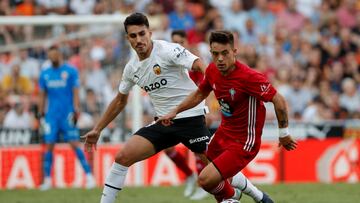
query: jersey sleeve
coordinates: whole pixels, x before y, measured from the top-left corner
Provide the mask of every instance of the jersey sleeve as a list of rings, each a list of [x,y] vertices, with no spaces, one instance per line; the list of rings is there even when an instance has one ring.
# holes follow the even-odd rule
[[[130,67],[127,65],[124,70],[121,81],[118,88],[119,92],[123,94],[127,94],[129,93],[131,89],[135,84],[131,78]]]
[[[193,64],[196,59],[198,59],[198,57],[193,54],[189,51],[180,45],[179,44],[171,43],[170,44],[168,50],[166,50],[169,58],[171,62],[175,65],[185,69],[191,70]]]
[[[204,92],[208,92],[212,91],[212,89],[211,85],[209,81],[210,76],[210,72],[211,72],[209,67],[207,68],[206,69],[205,74],[203,79],[200,83],[198,87],[200,91]]]
[[[253,74],[249,75],[249,80],[243,84],[245,84],[245,89],[247,93],[263,101],[267,102],[271,101],[274,96],[277,92],[276,90],[271,84],[265,76],[266,75],[256,72]]]

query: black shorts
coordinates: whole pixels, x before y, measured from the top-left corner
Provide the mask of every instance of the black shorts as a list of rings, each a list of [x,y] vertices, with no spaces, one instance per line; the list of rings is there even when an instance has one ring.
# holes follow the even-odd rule
[[[191,117],[177,119],[173,120],[173,124],[169,126],[164,126],[160,123],[153,124],[142,128],[134,134],[139,135],[147,139],[154,145],[156,152],[158,152],[169,147],[175,146],[180,143],[184,144],[187,148],[196,153],[202,153],[206,151],[207,143],[211,135],[208,129],[207,129],[204,116],[197,116]]]

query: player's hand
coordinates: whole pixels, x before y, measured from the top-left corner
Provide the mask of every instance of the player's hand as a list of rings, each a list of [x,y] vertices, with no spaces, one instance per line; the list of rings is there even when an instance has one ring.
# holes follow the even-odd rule
[[[289,135],[284,137],[279,137],[279,147],[283,146],[286,150],[290,151],[296,149],[297,147],[297,142]]]
[[[157,123],[162,122],[160,123],[165,126],[169,126],[174,123],[173,122],[172,120],[176,117],[176,113],[174,112],[170,112],[170,113],[163,116],[157,119],[156,122]]]
[[[84,136],[80,137],[85,139],[85,141],[84,148],[86,152],[93,152],[93,150],[96,150],[96,145],[98,140],[100,136],[100,132],[95,130],[91,130],[91,131],[87,133]]]
[[[76,126],[80,115],[80,112],[78,111],[74,111],[73,114],[72,118],[74,126]]]

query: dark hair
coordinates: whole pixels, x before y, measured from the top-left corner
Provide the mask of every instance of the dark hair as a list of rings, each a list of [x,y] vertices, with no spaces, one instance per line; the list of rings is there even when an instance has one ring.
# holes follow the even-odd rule
[[[182,37],[182,38],[186,38],[187,36],[186,32],[184,31],[186,30],[173,30],[171,34],[171,37],[175,36],[173,35],[178,35]]]
[[[132,25],[145,25],[148,29],[149,27],[149,22],[147,18],[144,14],[140,13],[137,12],[130,15],[126,18],[124,22],[124,27],[127,34],[127,26]]]
[[[59,51],[59,47],[57,45],[53,45],[49,47],[48,50],[49,51],[53,51],[54,50]]]
[[[211,32],[209,39],[210,45],[215,42],[217,43],[224,44],[230,44],[233,48],[234,46],[234,38],[233,34],[229,31],[223,30],[218,30],[220,31],[215,31]]]

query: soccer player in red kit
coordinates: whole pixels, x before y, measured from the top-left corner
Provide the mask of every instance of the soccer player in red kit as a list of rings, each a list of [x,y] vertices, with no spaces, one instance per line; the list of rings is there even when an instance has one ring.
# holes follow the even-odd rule
[[[288,119],[287,104],[283,96],[279,94],[276,90],[269,82],[264,75],[252,69],[235,59],[236,52],[233,35],[227,31],[215,31],[211,33],[209,41],[213,61],[206,70],[205,74],[205,78],[201,83],[196,91],[191,94],[171,112],[159,119],[164,125],[170,125],[177,114],[196,105],[202,101],[213,91],[221,106],[222,120],[220,125],[210,142],[206,153],[211,163],[204,168],[198,178],[199,185],[214,196],[220,202],[226,199],[231,199],[234,195],[235,191],[231,185],[236,186],[233,181],[230,183],[228,179],[233,177],[247,165],[257,154],[260,148],[262,131],[264,124],[266,111],[263,102],[273,102],[277,117],[279,129],[279,146],[283,146],[287,150],[292,150],[296,149],[297,144],[290,135],[288,129]],[[262,198],[259,202],[272,202],[264,192]]]

